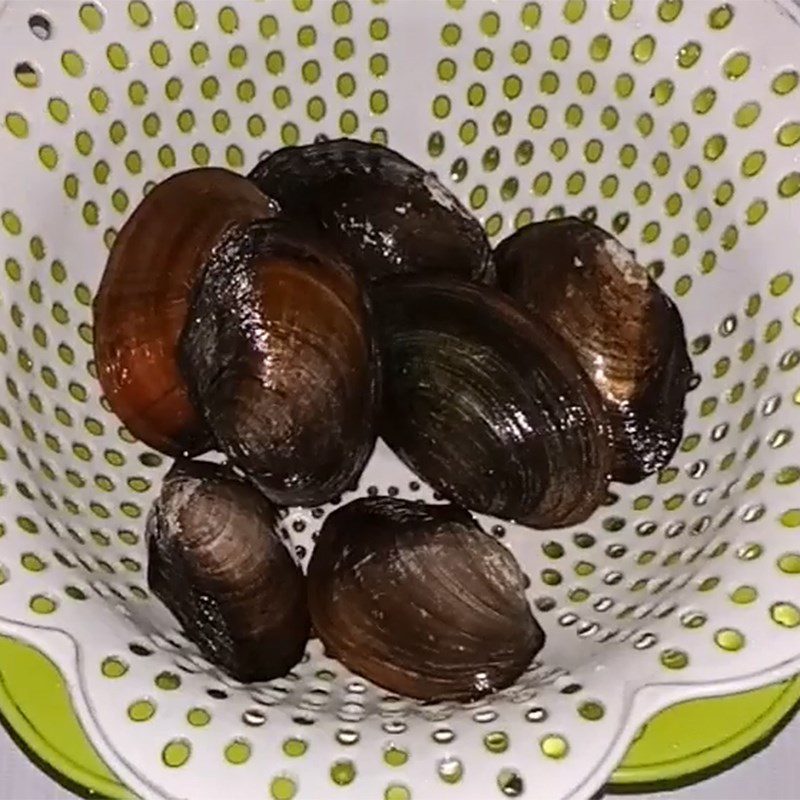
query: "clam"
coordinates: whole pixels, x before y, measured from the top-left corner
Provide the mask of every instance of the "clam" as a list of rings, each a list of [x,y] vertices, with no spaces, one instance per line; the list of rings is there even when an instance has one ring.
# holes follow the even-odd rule
[[[360,284],[348,265],[319,245],[305,228],[279,218],[232,228],[211,255],[192,301],[190,316],[179,345],[181,365],[194,402],[222,450],[273,500],[282,505],[319,505],[355,484],[373,448],[378,380],[369,311]]]
[[[356,500],[336,510],[324,522],[308,567],[309,608],[314,626],[327,651],[354,672],[395,693],[428,701],[473,699],[508,686],[520,676],[543,645],[545,636],[532,614],[524,593],[526,579],[511,553],[479,527],[466,511],[451,505],[426,505],[389,497],[373,497]]]
[[[340,139],[278,150],[260,162],[249,175],[257,186],[279,202],[286,213],[316,219],[335,245],[369,283],[396,273],[450,274],[478,281],[492,282],[494,276],[490,247],[482,226],[433,175],[387,147],[350,139]]]
[[[192,406],[176,360],[177,341],[185,321],[190,291],[204,262],[219,237],[230,225],[273,215],[276,206],[245,178],[221,168],[201,168],[175,174],[150,191],[122,227],[112,247],[94,302],[94,350],[100,384],[111,407],[130,432],[151,447],[169,455],[195,454],[207,449],[211,440],[201,419]]]
[[[615,237],[594,225],[573,217],[528,225],[501,243],[496,252],[499,287],[527,307],[532,316],[558,334],[574,353],[600,393],[608,409],[614,452],[613,478],[633,484],[669,463],[682,436],[685,413],[684,403],[692,372],[681,316],[675,305]]]
[[[379,430],[387,443],[410,468],[445,496],[468,508],[540,528],[565,526],[585,520],[605,497],[611,460],[601,398],[571,352],[558,337],[497,290],[450,279],[413,276],[386,281],[373,292],[383,367],[384,400]]]
[[[146,533],[149,552],[148,583],[154,594],[162,600],[206,658],[240,681],[266,680],[286,674],[302,658],[310,629],[305,578],[277,533],[278,516],[276,508],[256,489],[223,466],[180,459],[166,475],[160,495],[148,516]]]

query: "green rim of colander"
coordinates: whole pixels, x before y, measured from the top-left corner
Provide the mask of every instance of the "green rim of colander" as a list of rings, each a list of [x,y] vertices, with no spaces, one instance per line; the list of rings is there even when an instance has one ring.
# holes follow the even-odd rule
[[[644,731],[630,747],[619,767],[614,771],[608,789],[613,792],[624,793],[674,789],[710,778],[744,760],[767,745],[793,716],[800,703],[800,674],[792,679],[747,692],[680,703],[656,715],[645,727]]]
[[[800,701],[800,675],[790,680],[752,691],[723,697],[684,702],[660,713],[646,725],[642,734],[630,747],[622,763],[613,773],[608,790],[619,793],[672,788],[707,778],[740,761],[765,745],[790,717]],[[53,663],[36,649],[11,638],[0,636],[0,715],[15,741],[38,766],[71,791],[87,797],[101,796],[110,800],[131,800],[135,797],[106,766],[89,741],[73,709],[65,681]]]
[[[89,741],[74,711],[66,684],[60,672],[50,660],[34,648],[8,637],[0,636],[0,714],[10,734],[36,765],[68,789],[79,795],[91,797],[99,796],[111,800],[131,800],[135,797],[108,768]]]

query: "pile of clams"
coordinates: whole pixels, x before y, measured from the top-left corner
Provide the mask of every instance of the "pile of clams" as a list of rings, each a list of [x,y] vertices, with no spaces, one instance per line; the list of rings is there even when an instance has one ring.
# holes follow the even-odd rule
[[[176,173],[149,192],[126,222],[113,245],[94,303],[95,353],[100,384],[111,409],[141,442],[176,459],[147,518],[148,583],[207,659],[238,680],[248,682],[283,676],[301,659],[312,629],[330,656],[388,691],[425,701],[471,700],[513,684],[546,642],[526,598],[526,578],[508,547],[483,530],[473,514],[486,514],[543,531],[587,521],[607,496],[609,481],[638,482],[668,464],[681,438],[692,369],[679,310],[624,246],[607,231],[575,217],[528,224],[492,249],[481,225],[433,175],[385,146],[343,139],[281,149],[261,160],[247,177],[216,167]],[[280,527],[282,508],[320,506],[356,489],[379,436],[443,501],[432,504],[376,495],[342,504],[324,520],[305,574]],[[196,459],[211,450],[223,455],[223,464]]]

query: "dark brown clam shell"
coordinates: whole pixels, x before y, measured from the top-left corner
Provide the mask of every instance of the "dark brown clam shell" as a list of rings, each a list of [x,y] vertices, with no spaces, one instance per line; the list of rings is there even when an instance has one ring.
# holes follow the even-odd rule
[[[511,552],[480,529],[467,512],[451,505],[425,505],[386,496],[356,500],[334,511],[324,523],[310,561],[308,573],[309,606],[314,626],[328,653],[354,671],[389,691],[428,701],[473,699],[510,685],[518,678],[544,644],[544,634],[533,616],[524,594],[525,578]]]
[[[675,305],[630,253],[612,235],[594,225],[573,217],[528,225],[501,243],[497,248],[498,286],[518,301],[566,342],[598,389],[608,408],[615,453],[614,479],[633,484],[669,463],[682,437],[685,414],[684,402],[692,373],[681,316]]]
[[[348,266],[313,242],[307,232],[284,220],[273,219],[232,230],[213,252],[192,303],[190,317],[180,343],[180,360],[193,399],[221,448],[274,501],[282,505],[316,505],[326,502],[356,482],[374,446],[378,375],[369,311],[359,283]]]
[[[339,139],[279,150],[264,159],[250,172],[250,177],[261,189],[279,202],[286,213],[305,219],[317,219],[334,244],[369,283],[397,273],[449,274],[479,281],[493,282],[494,274],[489,243],[481,225],[434,176],[395,151],[380,145],[349,139]]]
[[[222,466],[179,460],[171,468],[147,520],[148,585],[182,624],[188,638],[197,644],[204,656],[240,681],[266,680],[286,674],[302,657],[310,630],[305,578],[277,533],[278,517],[277,510],[259,491]]]
[[[186,318],[190,291],[204,262],[217,240],[230,225],[273,215],[276,207],[249,180],[222,168],[201,168],[175,174],[149,192],[120,230],[112,249],[94,301],[94,348],[99,381],[111,407],[132,434],[151,447],[170,455],[195,454],[207,449],[211,442],[202,420],[191,405],[177,362],[176,346]]]
[[[373,294],[383,369],[383,403],[380,434],[406,464],[442,494],[468,508],[542,528],[564,526],[585,520],[605,497],[611,461],[602,400],[574,357],[558,337],[497,290],[447,279],[413,277],[396,279],[377,286]]]

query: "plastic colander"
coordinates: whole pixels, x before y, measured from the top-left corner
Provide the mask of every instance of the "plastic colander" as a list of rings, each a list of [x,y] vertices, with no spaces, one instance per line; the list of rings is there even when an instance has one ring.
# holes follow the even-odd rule
[[[749,689],[788,678],[800,669],[800,442],[793,441],[800,397],[800,288],[793,277],[800,258],[800,170],[799,7],[790,0],[747,0],[722,4],[691,0],[555,0],[547,2],[436,0],[247,2],[63,2],[0,2],[0,438],[0,631],[37,646],[63,673],[80,721],[101,757],[123,782],[142,797],[392,800],[495,797],[588,798],[602,785],[650,715],[683,700]],[[612,486],[615,495],[585,525],[544,533],[484,518],[486,527],[513,550],[530,578],[529,597],[549,638],[541,657],[513,688],[473,704],[422,705],[374,688],[325,657],[317,644],[287,677],[255,686],[239,686],[204,661],[145,586],[143,520],[168,463],[132,439],[102,399],[92,361],[91,299],[116,231],[153,181],[194,165],[216,164],[245,172],[265,150],[315,139],[344,135],[384,142],[438,173],[474,211],[495,241],[531,220],[579,213],[616,232],[675,299],[684,317],[698,379],[687,401],[685,436],[671,465],[638,486]],[[426,498],[431,494],[380,445],[358,488]],[[290,510],[283,522],[296,550],[306,558],[326,509]]]

